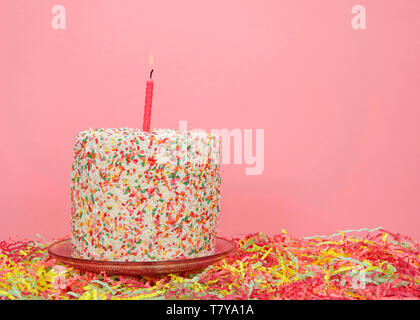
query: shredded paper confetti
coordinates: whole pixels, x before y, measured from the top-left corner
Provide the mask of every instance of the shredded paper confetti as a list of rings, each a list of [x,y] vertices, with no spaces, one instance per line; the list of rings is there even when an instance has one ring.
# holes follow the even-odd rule
[[[237,249],[232,255],[198,272],[183,274],[171,274],[159,277],[142,277],[110,276],[103,274],[83,273],[58,263],[49,257],[47,251],[48,243],[40,238],[29,241],[0,241],[0,299],[420,299],[420,244],[406,236],[386,231],[382,227],[370,230],[366,229],[342,231],[330,236],[318,236],[298,238],[289,235],[283,230],[279,235],[268,236],[261,233],[233,239]]]

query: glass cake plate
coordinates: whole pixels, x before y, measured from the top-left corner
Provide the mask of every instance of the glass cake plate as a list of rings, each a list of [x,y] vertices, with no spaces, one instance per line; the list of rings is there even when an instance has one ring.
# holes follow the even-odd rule
[[[130,276],[155,275],[160,275],[172,273],[180,273],[198,270],[202,269],[222,259],[232,253],[235,247],[233,242],[216,236],[215,253],[211,255],[197,258],[173,260],[159,261],[130,262],[108,261],[81,259],[72,257],[73,249],[71,239],[61,240],[49,246],[48,252],[51,257],[64,264],[75,268],[82,271],[96,273],[105,272],[109,275],[126,275]]]

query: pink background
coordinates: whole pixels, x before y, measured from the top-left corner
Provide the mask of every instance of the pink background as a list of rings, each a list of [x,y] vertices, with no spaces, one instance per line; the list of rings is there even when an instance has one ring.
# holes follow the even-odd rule
[[[65,236],[70,233],[70,209],[69,188],[74,138],[79,131],[92,127],[141,127],[145,82],[148,72],[148,56],[151,51],[155,58],[155,88],[152,127],[178,128],[178,120],[188,120],[189,128],[265,129],[265,170],[261,176],[245,176],[245,165],[223,165],[221,233],[226,235],[256,232],[278,233],[283,228],[298,236],[331,233],[341,229],[382,226],[420,239],[419,217],[420,207],[420,92],[419,88],[420,24],[420,1],[344,0],[221,1],[140,1],[0,0],[0,126],[1,142],[0,239],[11,236],[30,237],[37,233],[49,237]],[[362,3],[367,9],[367,30],[353,31],[351,7]],[[67,11],[67,30],[53,30],[51,8],[57,4],[64,5]]]

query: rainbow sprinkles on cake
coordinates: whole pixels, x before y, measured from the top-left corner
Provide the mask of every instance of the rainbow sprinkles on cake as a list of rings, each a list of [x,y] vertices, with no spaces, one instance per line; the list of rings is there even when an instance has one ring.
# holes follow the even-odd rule
[[[74,151],[71,179],[71,220],[73,256],[77,258],[110,261],[156,261],[202,257],[213,254],[215,249],[216,229],[218,222],[220,195],[220,167],[219,163],[220,143],[218,136],[200,131],[178,131],[166,129],[154,129],[149,132],[138,129],[123,128],[121,129],[99,129],[83,131],[77,135]]]

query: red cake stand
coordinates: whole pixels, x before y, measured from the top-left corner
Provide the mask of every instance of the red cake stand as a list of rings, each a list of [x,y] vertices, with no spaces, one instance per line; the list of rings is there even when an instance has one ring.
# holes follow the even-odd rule
[[[48,248],[48,252],[51,257],[64,264],[75,268],[82,271],[96,273],[105,272],[109,275],[125,275],[132,276],[155,275],[160,275],[172,273],[181,273],[199,270],[204,268],[227,256],[233,252],[235,247],[232,241],[217,237],[216,240],[215,253],[211,255],[203,257],[187,259],[160,261],[130,262],[106,261],[81,259],[72,257],[73,249],[70,239],[59,241],[53,244]]]

